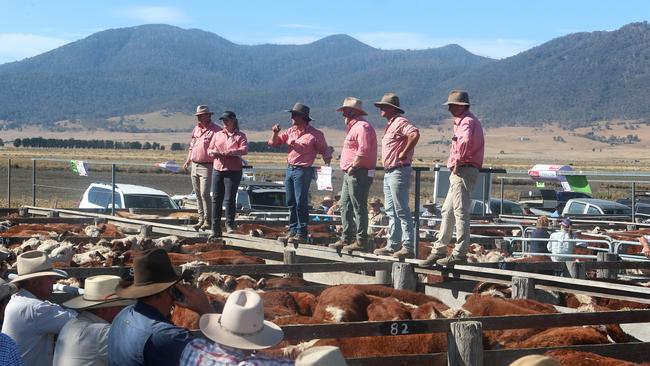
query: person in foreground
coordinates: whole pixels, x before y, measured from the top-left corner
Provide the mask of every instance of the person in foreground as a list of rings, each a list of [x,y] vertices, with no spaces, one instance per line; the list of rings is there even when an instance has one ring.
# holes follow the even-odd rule
[[[194,338],[189,330],[174,326],[168,319],[174,304],[178,303],[202,315],[214,311],[203,291],[187,284],[179,284],[181,277],[176,274],[167,253],[162,249],[152,249],[144,252],[133,261],[134,279],[133,284],[121,283],[116,287],[116,296],[127,299],[137,299],[137,304],[125,307],[114,320],[108,338],[108,360],[110,366],[134,366],[138,365],[177,366],[184,347]]]
[[[255,351],[271,347],[281,342],[284,335],[280,327],[269,321],[264,320],[263,300],[257,293],[250,289],[234,291],[227,299],[222,314],[206,314],[201,316],[199,324],[202,333],[215,343],[199,338],[190,342],[182,353],[180,365],[187,366],[287,366],[294,364],[291,360],[270,358],[255,355]]]
[[[73,310],[67,310],[58,305],[47,301],[53,291],[53,284],[60,278],[66,278],[67,274],[61,270],[53,269],[52,263],[46,253],[36,250],[23,253],[17,257],[17,277],[11,280],[20,290],[12,296],[5,309],[5,319],[2,326],[2,331],[13,339],[19,348],[23,363],[28,366],[52,365],[55,337],[69,320],[76,318],[77,312]]]
[[[348,366],[339,347],[333,346],[315,346],[303,351],[296,359],[295,366]]]
[[[308,209],[310,184],[315,175],[313,164],[316,158],[320,153],[326,166],[330,164],[333,149],[328,146],[324,135],[321,131],[311,126],[310,108],[302,103],[296,103],[291,110],[287,110],[291,115],[292,127],[281,133],[281,127],[277,124],[272,127],[272,135],[268,142],[270,146],[277,147],[288,144],[287,167],[285,179],[286,202],[290,212],[288,242],[295,245],[308,242],[308,233],[309,213]]]
[[[125,305],[131,305],[134,301],[121,299],[115,295],[115,289],[121,278],[117,276],[105,275],[100,275],[87,278],[84,282],[84,294],[63,303],[64,307],[81,311],[76,319],[70,320],[60,331],[55,348],[53,366],[102,366],[108,364],[108,336],[112,321]]]
[[[389,219],[389,236],[386,246],[375,250],[374,255],[391,255],[396,258],[414,258],[414,246],[415,238],[413,220],[409,207],[409,194],[412,171],[411,165],[415,148],[420,136],[419,131],[409,120],[402,116],[405,112],[400,106],[400,101],[398,96],[392,93],[387,93],[374,105],[380,109],[380,114],[387,122],[382,139],[382,159],[384,170],[383,189],[386,207],[385,211]]]
[[[431,253],[421,264],[425,265],[432,265],[436,263],[444,266],[465,263],[470,242],[470,209],[471,199],[470,195],[476,183],[484,159],[484,135],[479,119],[470,112],[470,105],[468,92],[452,89],[445,104],[454,118],[453,123],[453,136],[447,166],[451,173],[449,179],[449,189],[442,208],[442,216],[440,229],[437,240],[434,244]],[[447,246],[451,241],[454,224],[456,228],[456,244],[451,255],[447,257]]]
[[[242,178],[244,164],[241,156],[248,154],[248,143],[246,135],[239,128],[239,122],[234,111],[225,111],[219,119],[223,121],[224,129],[214,134],[208,150],[209,155],[214,157],[212,184],[212,234],[208,239],[208,241],[222,236],[221,221],[223,208],[225,204],[226,216],[226,232],[231,233],[235,231],[236,197],[239,185]]]

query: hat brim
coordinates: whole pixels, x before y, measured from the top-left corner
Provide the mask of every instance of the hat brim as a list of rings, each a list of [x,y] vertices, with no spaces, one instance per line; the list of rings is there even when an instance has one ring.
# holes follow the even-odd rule
[[[264,320],[264,325],[261,331],[257,333],[249,335],[237,335],[223,328],[219,321],[223,314],[203,314],[199,321],[199,327],[203,334],[210,339],[220,344],[227,346],[241,349],[254,350],[269,348],[281,342],[284,336],[282,329],[274,323]]]
[[[381,108],[381,106],[390,106],[394,108],[401,114],[405,113],[403,109],[393,104],[385,102],[375,102],[374,104],[377,108]]]
[[[365,111],[361,109],[348,106],[341,106],[335,110],[338,112],[341,112],[346,109],[351,109],[355,110],[359,112],[363,115],[369,115]]]
[[[180,276],[175,280],[170,282],[158,283],[154,283],[146,285],[140,285],[132,284],[129,286],[122,286],[118,285],[116,289],[116,295],[121,298],[126,299],[137,299],[157,294],[169,288],[174,285],[181,280]]]
[[[455,105],[470,106],[470,103],[460,102],[449,102],[449,101],[442,104],[443,105]]]
[[[215,113],[213,112],[203,112],[199,113],[195,113],[194,115],[197,116],[207,114],[212,115]]]
[[[309,115],[304,113],[304,112],[293,110],[286,110],[286,112],[291,113],[293,113],[301,115],[305,117],[309,121],[313,121],[313,120]]]
[[[135,300],[126,300],[118,297],[111,299],[99,301],[85,300],[83,296],[79,296],[62,303],[61,305],[67,308],[76,309],[93,309],[109,307],[123,306],[127,306],[133,304]]]
[[[64,278],[68,278],[68,274],[65,271],[56,269],[53,269],[45,271],[37,272],[18,276],[9,282],[11,283],[15,283],[29,279],[34,278],[49,276]]]

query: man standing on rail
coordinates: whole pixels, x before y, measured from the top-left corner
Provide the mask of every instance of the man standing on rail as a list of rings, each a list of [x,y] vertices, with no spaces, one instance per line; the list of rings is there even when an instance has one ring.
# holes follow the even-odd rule
[[[382,158],[384,169],[384,182],[383,189],[385,198],[386,212],[389,217],[389,236],[386,246],[375,250],[374,253],[378,255],[391,255],[396,258],[414,258],[414,232],[413,219],[408,204],[412,170],[411,165],[415,147],[420,137],[419,130],[402,115],[404,111],[400,106],[400,102],[398,96],[392,93],[386,93],[379,102],[373,103],[381,110],[380,115],[388,121],[382,139]]]
[[[197,125],[193,128],[187,159],[182,168],[187,172],[191,166],[190,175],[193,189],[196,195],[199,218],[197,224],[193,226],[195,230],[209,230],[211,227],[211,218],[212,214],[210,193],[213,170],[213,163],[214,157],[208,154],[208,148],[214,134],[220,131],[220,127],[213,123],[211,119],[213,114],[206,105],[199,105],[196,109]]]
[[[478,178],[479,170],[482,166],[484,154],[484,136],[480,121],[469,111],[470,105],[467,91],[452,90],[445,104],[454,118],[453,123],[453,136],[447,166],[451,172],[448,192],[442,208],[442,219],[437,241],[435,242],[431,253],[422,264],[427,265],[437,264],[447,266],[466,262],[470,236],[470,195]],[[456,227],[456,245],[451,255],[447,256],[447,246],[451,240],[454,223]]]
[[[377,155],[377,141],[375,129],[365,120],[366,113],[362,107],[362,101],[354,97],[347,97],[337,111],[342,112],[347,128],[347,133],[344,142],[340,160],[340,167],[343,172],[343,183],[340,203],[341,207],[342,235],[339,241],[329,246],[332,248],[353,251],[353,250],[366,251],[368,244],[368,209],[367,205],[369,190],[374,178]]]
[[[307,227],[309,220],[308,201],[309,188],[315,173],[313,165],[317,154],[321,154],[326,165],[330,164],[333,149],[328,146],[323,133],[310,125],[310,108],[302,103],[296,103],[292,109],[287,111],[291,114],[292,127],[281,133],[281,128],[279,124],[272,126],[272,135],[267,144],[273,146],[288,145],[287,167],[285,181],[286,201],[290,211],[288,242],[295,245],[308,242],[308,231]]]

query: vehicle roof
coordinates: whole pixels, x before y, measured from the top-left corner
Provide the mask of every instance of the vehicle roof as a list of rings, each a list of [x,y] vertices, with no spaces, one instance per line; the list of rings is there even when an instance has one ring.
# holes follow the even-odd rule
[[[629,208],[629,206],[613,201],[591,198],[575,198],[568,201],[573,202],[579,202],[586,203],[598,206],[602,208]]]
[[[135,194],[152,195],[169,196],[166,192],[152,188],[144,186],[128,184],[123,184],[119,183],[121,184],[116,184],[116,191],[120,191],[124,194]],[[90,185],[95,186],[99,186],[103,188],[111,189],[111,184],[107,183],[97,182]]]

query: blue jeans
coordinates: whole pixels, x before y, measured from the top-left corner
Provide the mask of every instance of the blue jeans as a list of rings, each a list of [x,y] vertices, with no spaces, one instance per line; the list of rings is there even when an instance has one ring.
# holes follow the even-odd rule
[[[308,197],[310,185],[314,175],[314,167],[300,167],[288,166],[286,172],[285,182],[286,198],[286,203],[289,208],[290,215],[289,220],[289,233],[307,236],[307,226],[309,221],[308,202]]]
[[[414,251],[414,232],[413,219],[409,207],[409,195],[412,167],[399,167],[385,172],[383,189],[385,198],[385,209],[386,213],[389,218],[389,235],[387,247],[397,250],[402,246],[412,252]]]

